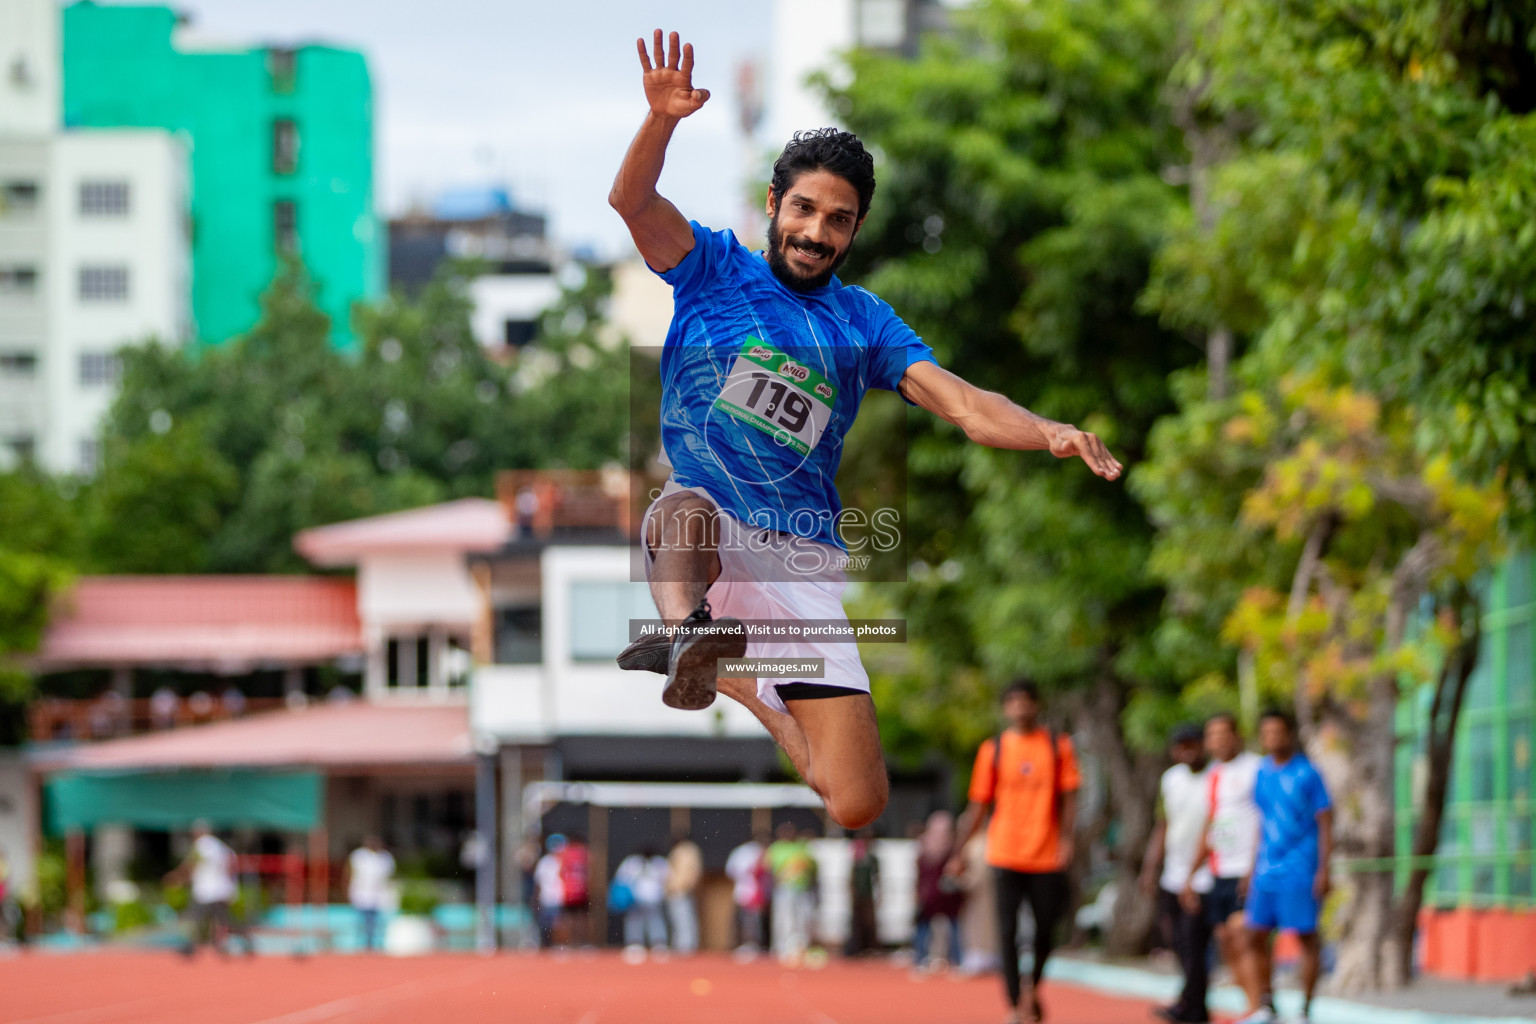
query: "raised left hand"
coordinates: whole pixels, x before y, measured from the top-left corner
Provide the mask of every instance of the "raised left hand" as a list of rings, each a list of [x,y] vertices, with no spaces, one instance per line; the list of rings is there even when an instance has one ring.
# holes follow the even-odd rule
[[[1094,434],[1063,424],[1055,432],[1051,439],[1049,451],[1058,458],[1081,457],[1095,474],[1109,480],[1119,479],[1123,466],[1108,451],[1103,442]]]

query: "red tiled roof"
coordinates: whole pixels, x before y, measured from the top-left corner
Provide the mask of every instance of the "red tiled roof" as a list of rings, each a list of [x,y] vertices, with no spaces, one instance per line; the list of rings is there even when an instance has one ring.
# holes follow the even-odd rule
[[[390,767],[470,764],[474,755],[466,706],[377,704],[359,700],[344,704],[317,704],[301,710],[281,710],[232,720],[75,746],[41,755],[37,762],[44,770],[151,770],[181,768],[282,767]]]
[[[75,667],[155,665],[200,666],[237,672],[258,665],[287,665],[322,662],[364,650],[358,613],[356,583],[349,579],[290,576],[103,576],[81,578],[60,604],[34,662],[43,671]]]
[[[326,566],[355,564],[362,555],[373,552],[411,550],[442,550],[468,552],[493,551],[503,546],[512,535],[512,527],[501,505],[490,499],[466,498],[437,505],[312,528],[301,532],[294,539],[294,549],[315,564]]]

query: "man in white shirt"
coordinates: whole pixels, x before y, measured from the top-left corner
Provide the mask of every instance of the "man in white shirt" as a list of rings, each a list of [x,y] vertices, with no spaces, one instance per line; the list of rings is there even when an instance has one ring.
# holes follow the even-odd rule
[[[664,904],[670,867],[668,860],[652,848],[648,847],[622,860],[614,879],[615,883],[628,888],[631,902],[623,912],[623,925],[626,958],[632,962],[643,958],[646,946],[655,951],[666,950],[668,938]]]
[[[364,949],[371,951],[377,948],[377,933],[380,916],[392,894],[391,885],[396,867],[394,858],[383,846],[382,840],[377,835],[369,835],[363,845],[351,853],[343,870],[350,905],[359,912],[362,925]]]
[[[1262,758],[1246,749],[1235,716],[1223,713],[1212,717],[1205,725],[1205,744],[1213,762],[1208,769],[1208,816],[1181,898],[1187,910],[1201,905],[1193,885],[1195,873],[1208,862],[1215,881],[1204,903],[1222,958],[1238,984],[1243,985],[1252,966],[1243,915],[1248,885],[1257,853],[1261,822],[1254,796],[1255,783]]]
[[[242,938],[247,954],[255,954],[247,922],[233,918],[231,907],[238,893],[236,878],[236,857],[232,849],[212,834],[209,822],[199,820],[192,824],[192,846],[182,863],[165,877],[168,883],[190,882],[190,899],[188,907],[191,933],[182,951],[189,958],[205,939],[221,953],[226,952],[221,942],[222,933],[233,932]]]
[[[562,923],[564,900],[564,885],[562,877],[561,854],[567,843],[565,836],[557,833],[546,838],[546,853],[537,862],[534,869],[534,879],[537,897],[536,919],[540,935],[540,945],[545,948],[564,944],[566,940]]]
[[[1155,1015],[1171,1024],[1205,1024],[1210,1020],[1207,1007],[1208,957],[1211,929],[1205,914],[1205,900],[1213,886],[1213,876],[1205,866],[1191,872],[1209,809],[1207,766],[1200,727],[1189,725],[1177,727],[1170,737],[1169,753],[1175,763],[1161,777],[1158,818],[1143,865],[1141,883],[1144,894],[1157,896],[1159,916],[1171,924],[1171,937],[1185,980],[1180,998],[1171,1006],[1156,1008]],[[1188,882],[1199,900],[1193,908],[1184,907],[1180,897]]]

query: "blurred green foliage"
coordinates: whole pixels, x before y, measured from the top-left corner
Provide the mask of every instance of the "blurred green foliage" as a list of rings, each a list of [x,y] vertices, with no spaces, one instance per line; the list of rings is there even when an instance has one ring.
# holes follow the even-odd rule
[[[0,747],[21,743],[27,734],[26,709],[34,691],[30,675],[24,669],[20,659],[39,645],[53,601],[70,580],[69,558],[77,549],[76,518],[71,514],[68,494],[61,485],[27,466],[13,473],[0,473]]]
[[[311,285],[298,265],[289,264],[263,298],[263,319],[248,335],[190,358],[180,350],[154,344],[124,351],[124,383],[105,430],[102,471],[84,493],[87,562],[94,571],[293,572],[307,568],[290,546],[293,535],[304,528],[472,495],[490,496],[498,469],[599,465],[623,457],[625,367],[620,351],[596,337],[608,279],[595,270],[546,317],[539,339],[506,362],[496,360],[472,337],[462,279],[447,272],[411,302],[398,295],[356,314],[362,351],[341,353],[327,344],[329,325],[314,304]]]
[[[1227,143],[1212,175],[1213,224],[1186,215],[1161,253],[1149,298],[1173,323],[1205,329],[1224,322],[1275,354],[1270,361],[1300,369],[1341,367],[1353,383],[1386,402],[1404,401],[1416,408],[1415,439],[1428,450],[1451,452],[1459,472],[1487,478],[1504,471],[1514,510],[1527,527],[1531,522],[1536,449],[1536,148],[1536,9],[1503,0],[1317,0],[1305,3],[1258,0],[1202,0],[1192,8],[1188,46],[1171,80],[1194,95],[1199,120]]]

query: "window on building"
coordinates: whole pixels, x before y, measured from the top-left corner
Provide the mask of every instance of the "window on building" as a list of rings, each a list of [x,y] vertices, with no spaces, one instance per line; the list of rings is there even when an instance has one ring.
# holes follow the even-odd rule
[[[504,323],[504,344],[510,348],[521,348],[532,342],[537,331],[537,322],[532,320],[522,320],[506,319]]]
[[[28,378],[35,377],[38,365],[37,355],[30,352],[0,351],[0,377],[19,378]]]
[[[79,272],[79,297],[81,301],[94,302],[125,302],[129,296],[129,272],[126,266],[117,265],[83,266]]]
[[[35,267],[24,265],[0,265],[0,295],[13,295],[22,296],[34,294],[37,290],[38,272]]]
[[[86,180],[79,185],[79,212],[82,217],[126,217],[130,211],[130,186],[126,180]]]
[[[276,250],[285,253],[297,253],[299,249],[299,239],[297,219],[297,204],[291,200],[277,200],[273,206],[274,239]]]
[[[79,440],[77,464],[79,472],[87,475],[94,474],[99,466],[99,444],[93,437]]]
[[[272,170],[278,174],[292,174],[297,170],[299,150],[299,137],[297,123],[290,119],[278,119],[273,122],[272,141]]]
[[[292,93],[295,87],[297,66],[296,53],[293,49],[273,48],[267,51],[267,66],[270,77],[272,90],[277,93]]]
[[[657,611],[646,584],[621,580],[617,581],[577,581],[572,584],[570,593],[571,613],[570,657],[578,661],[607,661],[618,655],[630,641],[630,620],[658,620]]]
[[[389,687],[397,689],[425,689],[429,686],[430,656],[429,639],[424,635],[408,636],[390,637],[387,647],[387,682]]]
[[[541,608],[537,606],[504,607],[495,609],[495,662],[499,664],[536,664],[542,660],[542,619]]]
[[[12,180],[0,183],[0,214],[15,214],[31,212],[37,209],[40,196],[40,188],[36,182],[25,180]]]
[[[117,384],[120,366],[117,356],[111,352],[82,352],[79,357],[79,384],[84,387],[97,387]]]

